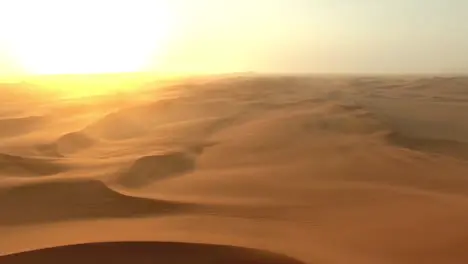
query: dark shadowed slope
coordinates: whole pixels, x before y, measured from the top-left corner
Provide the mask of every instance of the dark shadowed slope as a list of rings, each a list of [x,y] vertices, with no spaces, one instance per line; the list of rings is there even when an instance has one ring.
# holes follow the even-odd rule
[[[119,217],[136,217],[148,215],[155,215],[179,212],[189,208],[187,205],[174,202],[153,200],[129,196],[119,193],[109,188],[102,182],[95,180],[55,180],[57,181],[41,182],[16,186],[4,187],[0,189],[0,207],[4,213],[0,214],[0,225],[18,225],[32,223],[61,221],[79,219],[85,219]]]
[[[56,174],[67,170],[66,166],[57,162],[57,161],[50,159],[41,158],[37,158],[18,156],[0,153],[0,176],[44,176]]]
[[[151,264],[155,263],[168,264],[277,264],[301,264],[302,262],[286,256],[266,251],[232,246],[203,244],[171,242],[111,242],[107,243],[101,243],[74,245],[43,249],[0,257],[0,264],[26,264],[41,263],[56,264],[68,263],[72,264],[97,263],[101,264],[108,263],[121,264],[125,263],[140,264]]]
[[[46,156],[61,157],[78,152],[91,147],[98,143],[97,140],[89,136],[83,132],[72,132],[63,135],[53,142],[36,146],[37,149],[41,154]]]
[[[143,186],[154,181],[163,179],[169,177],[178,175],[189,172],[195,168],[195,160],[189,155],[182,152],[173,152],[165,154],[146,156],[138,159],[133,163],[129,169],[120,175],[117,181],[120,184],[127,187],[136,187]]]

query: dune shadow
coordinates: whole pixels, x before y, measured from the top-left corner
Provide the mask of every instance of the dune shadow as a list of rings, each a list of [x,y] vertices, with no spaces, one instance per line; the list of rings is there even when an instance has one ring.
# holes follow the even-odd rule
[[[440,139],[436,139],[418,138],[406,136],[400,133],[392,132],[387,135],[387,140],[392,143],[399,146],[407,148],[425,152],[453,157],[459,159],[468,159],[468,143],[452,140]]]
[[[0,264],[22,264],[45,263],[51,264],[66,263],[72,264],[95,263],[109,263],[118,264],[122,263],[143,264],[152,264],[156,263],[167,264],[186,264],[190,263],[199,264],[303,264],[303,262],[284,255],[262,250],[231,246],[194,243],[170,242],[105,242],[103,243],[94,243],[63,246],[13,254],[0,257]]]
[[[17,176],[20,175],[44,176],[53,175],[67,170],[68,168],[64,165],[58,163],[50,159],[46,159],[27,157],[6,154],[0,153],[0,173],[4,174]]]
[[[101,182],[97,180],[83,179],[85,180],[67,180],[33,183],[16,186],[4,187],[0,189],[0,225],[16,225],[53,222],[82,219],[111,218],[119,218],[153,216],[163,215],[186,211],[190,209],[192,205],[168,201],[150,199],[125,195],[111,189]]]
[[[190,172],[195,168],[195,161],[193,156],[192,158],[189,154],[182,152],[171,152],[159,155],[153,155],[141,157],[134,161],[130,168],[122,173],[117,180],[117,183],[127,187],[140,187],[155,181],[164,179],[173,176],[175,176]]]
[[[72,132],[63,135],[54,141],[47,144],[37,145],[36,148],[42,155],[54,157],[63,157],[68,154],[72,154],[91,147],[98,143],[97,140],[89,136],[83,132]]]

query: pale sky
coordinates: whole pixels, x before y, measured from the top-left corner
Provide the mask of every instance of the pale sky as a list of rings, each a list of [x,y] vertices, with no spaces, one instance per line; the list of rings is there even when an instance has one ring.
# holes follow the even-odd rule
[[[164,12],[170,15],[171,25],[169,34],[164,35],[164,47],[152,61],[152,69],[160,71],[190,71],[217,72],[247,71],[301,73],[307,72],[330,73],[468,73],[468,0],[166,0]],[[21,72],[21,62],[12,57],[8,42],[8,28],[14,27],[15,23],[0,20],[0,73],[4,76]],[[2,14],[9,12],[18,19],[25,20],[32,14],[49,13],[38,4],[30,13],[8,10],[8,3],[20,0],[0,0],[0,9]],[[105,9],[100,10],[102,19],[106,18],[108,12],[113,13],[113,3],[120,1],[95,0],[89,3],[104,2]],[[147,5],[139,17],[158,16],[157,5]],[[150,19],[145,21],[145,34],[151,34],[151,23],[166,23]],[[139,6],[143,0],[134,0],[129,2]],[[38,3],[51,0],[29,0],[30,3]],[[85,52],[76,48],[65,52]],[[118,58],[118,48],[113,56]],[[85,20],[87,15],[78,16]],[[75,0],[61,0],[66,3]],[[82,10],[89,10],[93,4]],[[41,16],[34,16],[35,21]],[[122,20],[127,16],[123,13]]]

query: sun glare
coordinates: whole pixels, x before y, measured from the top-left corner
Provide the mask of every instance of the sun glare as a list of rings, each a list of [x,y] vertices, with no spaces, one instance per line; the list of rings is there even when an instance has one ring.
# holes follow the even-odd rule
[[[163,0],[77,0],[73,1],[53,0],[17,0],[9,1],[2,13],[3,18],[0,22],[9,24],[6,35],[14,57],[29,74],[69,74],[123,72],[142,71],[149,64],[161,56],[168,41],[173,20],[167,2]]]

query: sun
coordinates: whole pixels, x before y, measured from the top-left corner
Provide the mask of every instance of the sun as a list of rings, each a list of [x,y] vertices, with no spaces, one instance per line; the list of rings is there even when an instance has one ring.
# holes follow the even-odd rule
[[[1,23],[7,23],[6,38],[11,47],[13,56],[18,63],[30,74],[74,74],[141,71],[163,53],[169,39],[173,22],[171,11],[168,5],[168,0],[64,0],[12,0],[2,5],[2,16]]]

